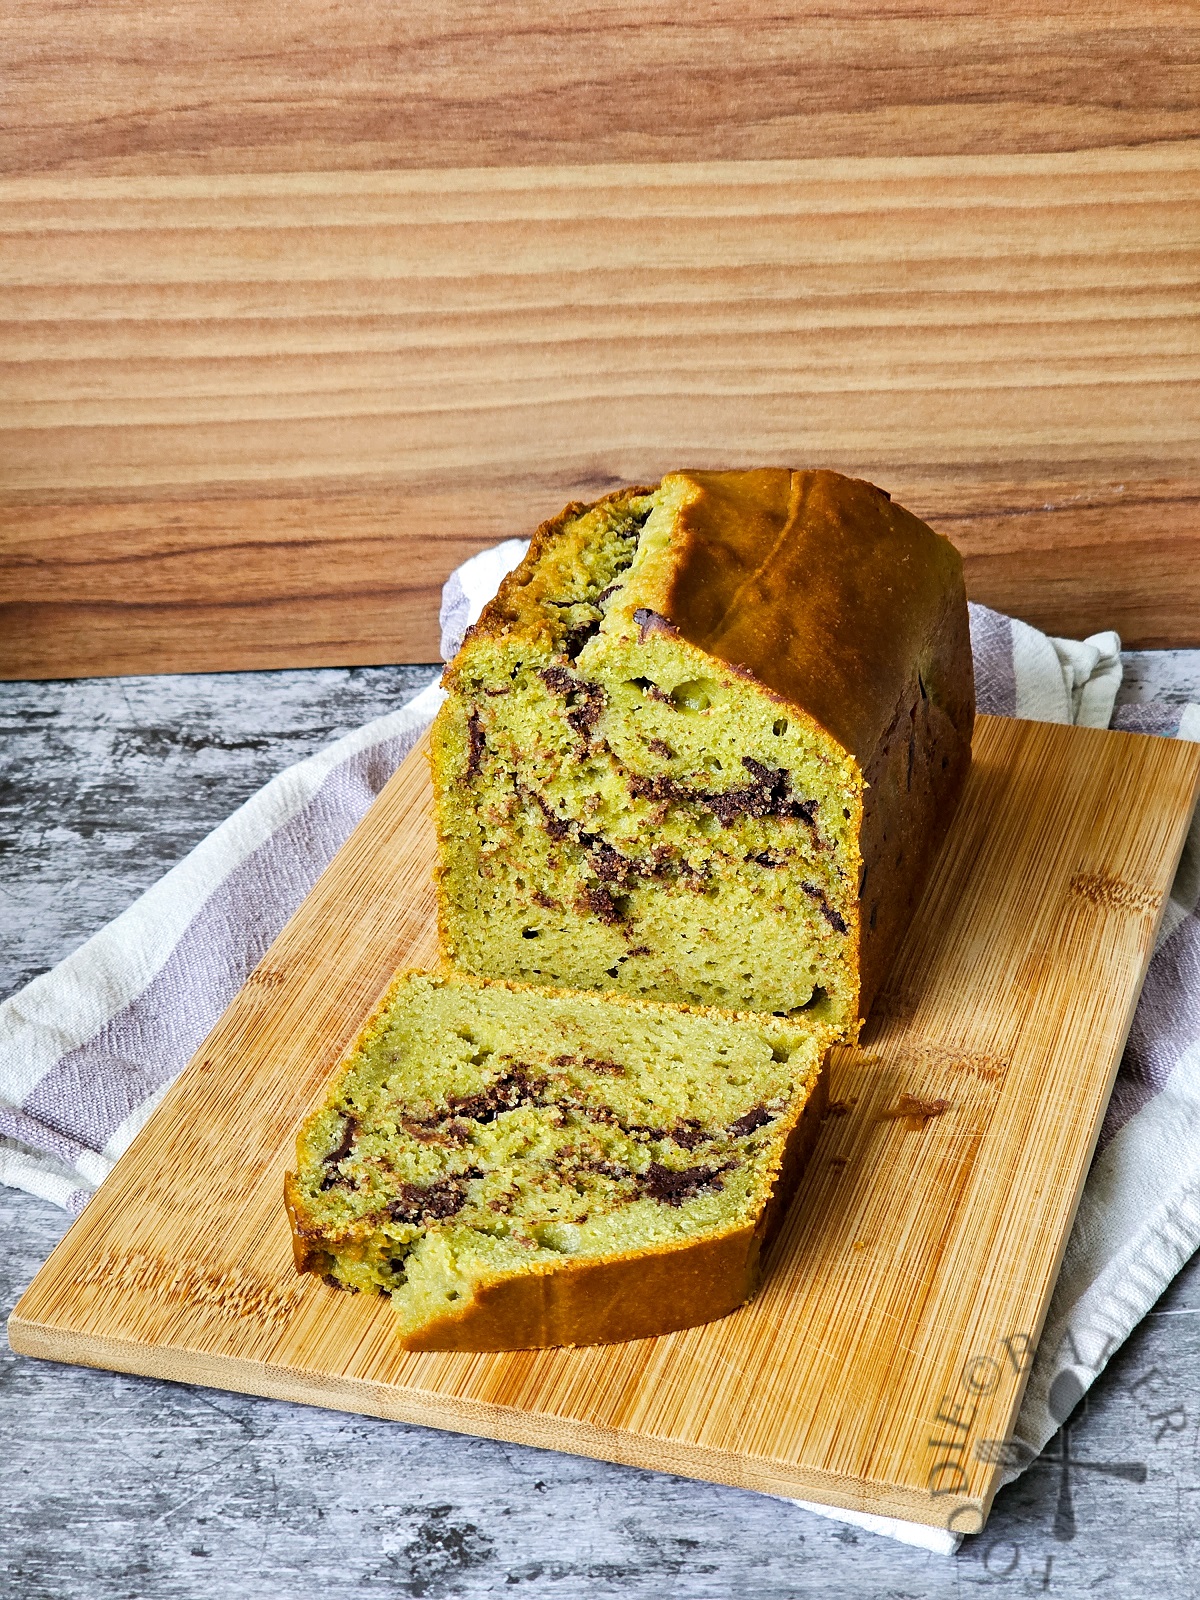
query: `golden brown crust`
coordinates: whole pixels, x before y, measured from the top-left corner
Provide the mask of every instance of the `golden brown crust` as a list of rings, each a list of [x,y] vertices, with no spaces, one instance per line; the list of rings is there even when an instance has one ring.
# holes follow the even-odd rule
[[[801,1178],[815,1147],[829,1104],[828,1086],[829,1080],[827,1053],[822,1056],[818,1077],[812,1086],[801,1115],[789,1134],[780,1163],[780,1171],[767,1206],[759,1221],[764,1256],[781,1229]]]
[[[284,1202],[290,1224],[294,1264],[298,1274],[311,1273],[324,1277],[332,1270],[333,1262],[328,1252],[316,1243],[304,1222],[305,1208],[295,1174],[288,1172],[284,1174]]]
[[[640,600],[667,618],[685,640],[728,664],[743,668],[783,699],[806,712],[866,768],[916,668],[933,698],[949,707],[957,724],[970,716],[973,694],[961,560],[951,544],[873,485],[828,471],[760,469],[743,472],[689,472],[676,475],[696,487],[681,509],[669,569],[655,575],[657,594]]]
[[[830,472],[762,469],[740,473],[679,474],[696,487],[682,508],[669,574],[659,576],[661,611],[686,641],[743,670],[816,721],[855,757],[866,781],[860,846],[865,872],[859,907],[859,1015],[864,1019],[910,917],[954,810],[969,765],[974,716],[974,679],[962,562],[955,547],[873,485]]]
[[[860,1016],[865,1018],[891,964],[897,946],[911,919],[929,870],[949,826],[970,762],[970,722],[966,734],[914,681],[867,767],[860,844],[863,865],[858,918],[859,946]]]
[[[829,471],[764,468],[733,472],[687,471],[663,481],[688,486],[669,551],[622,595],[623,607],[659,617],[686,641],[754,679],[820,724],[866,770],[915,673],[969,746],[975,702],[962,562],[954,546],[872,484]],[[532,639],[545,630],[541,589],[543,559],[570,522],[588,507],[573,503],[537,529],[525,559],[504,581],[467,638],[513,634]],[[595,504],[618,503],[652,491],[643,487],[617,491]]]
[[[480,1288],[463,1315],[448,1316],[400,1339],[404,1349],[481,1351],[611,1343],[655,1336],[725,1316],[750,1297],[758,1283],[761,1240],[751,1226],[727,1235],[617,1259],[579,1261],[539,1273],[504,1279]]]

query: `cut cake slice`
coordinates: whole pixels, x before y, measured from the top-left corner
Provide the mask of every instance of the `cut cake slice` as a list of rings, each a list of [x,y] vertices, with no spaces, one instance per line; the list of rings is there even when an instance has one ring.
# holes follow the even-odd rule
[[[824,1104],[823,1035],[811,1025],[479,980],[458,974],[413,972],[398,975],[297,1138],[297,1170],[284,1183],[298,1269],[323,1274],[333,1286],[392,1294],[402,1342],[409,1349],[488,1350],[616,1341],[651,1336],[723,1316],[745,1301],[757,1286],[763,1256],[810,1149]]]
[[[525,561],[506,580],[444,675],[449,697],[434,723],[432,757],[439,856],[439,925],[444,955],[475,974],[625,992],[675,1002],[814,1017],[855,1039],[949,821],[969,763],[975,694],[961,562],[953,546],[870,484],[825,471],[676,472],[655,488],[622,490],[590,506],[573,505],[537,531]]]

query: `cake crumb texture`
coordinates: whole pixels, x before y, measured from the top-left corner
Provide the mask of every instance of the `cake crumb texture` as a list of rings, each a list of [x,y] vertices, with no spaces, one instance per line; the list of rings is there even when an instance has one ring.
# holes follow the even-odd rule
[[[708,1012],[440,974],[401,973],[298,1135],[296,1171],[285,1182],[298,1266],[344,1289],[391,1294],[402,1340],[410,1348],[493,1349],[643,1337],[721,1316],[749,1297],[758,1282],[762,1250],[797,1179],[819,1106],[825,1034],[781,1019]]]
[[[445,957],[469,973],[814,1019],[853,1040],[916,900],[930,859],[946,829],[969,762],[974,696],[962,563],[950,544],[871,485],[827,472],[673,473],[655,488],[622,490],[590,506],[574,505],[538,530],[524,563],[506,579],[444,676],[449,696],[433,726],[432,756],[439,855],[439,930]]]

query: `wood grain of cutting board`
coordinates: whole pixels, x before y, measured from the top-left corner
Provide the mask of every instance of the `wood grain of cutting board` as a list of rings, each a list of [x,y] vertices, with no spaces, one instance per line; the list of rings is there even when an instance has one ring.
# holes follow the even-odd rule
[[[578,0],[517,0],[475,9],[359,0],[350,27],[337,0],[246,7],[192,0],[182,52],[178,7],[115,0],[12,0],[0,14],[0,678],[436,660],[438,591],[449,570],[486,543],[528,532],[567,502],[682,466],[821,465],[873,478],[963,549],[970,595],[1060,635],[1117,627],[1128,646],[1200,645],[1200,338],[1200,29],[1194,4],[1117,0],[1103,7],[939,0],[867,14],[852,0],[716,0],[681,17],[641,0],[608,11]]]
[[[954,825],[860,1046],[833,1054],[832,1108],[756,1300],[723,1321],[658,1339],[608,1347],[485,1355],[403,1353],[396,1345],[387,1301],[345,1294],[294,1274],[280,1188],[298,1122],[395,967],[434,961],[430,790],[424,749],[409,757],[295,915],[143,1131],[23,1296],[9,1322],[10,1343],[22,1353],[279,1397],[529,1443],[972,1532],[981,1527],[997,1484],[996,1447],[1011,1427],[1200,781],[1200,747],[1184,742],[982,717],[972,769]]]

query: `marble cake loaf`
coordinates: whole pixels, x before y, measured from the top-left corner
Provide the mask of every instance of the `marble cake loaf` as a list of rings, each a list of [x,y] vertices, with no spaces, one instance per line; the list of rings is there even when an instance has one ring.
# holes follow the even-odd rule
[[[975,696],[961,560],[951,544],[870,484],[822,470],[672,473],[655,488],[622,490],[590,506],[573,505],[537,530],[523,564],[507,578],[444,675],[449,696],[434,724],[432,754],[437,829],[440,938],[447,959],[471,973],[817,1019],[855,1038],[951,817],[969,761]]]
[[[399,974],[297,1137],[297,1169],[284,1183],[298,1270],[322,1273],[334,1286],[392,1294],[402,1343],[409,1349],[495,1350],[646,1338],[722,1316],[744,1302],[757,1286],[762,1255],[795,1185],[824,1108],[820,1032],[782,1019],[688,1010],[615,997],[550,990],[416,971]]]

